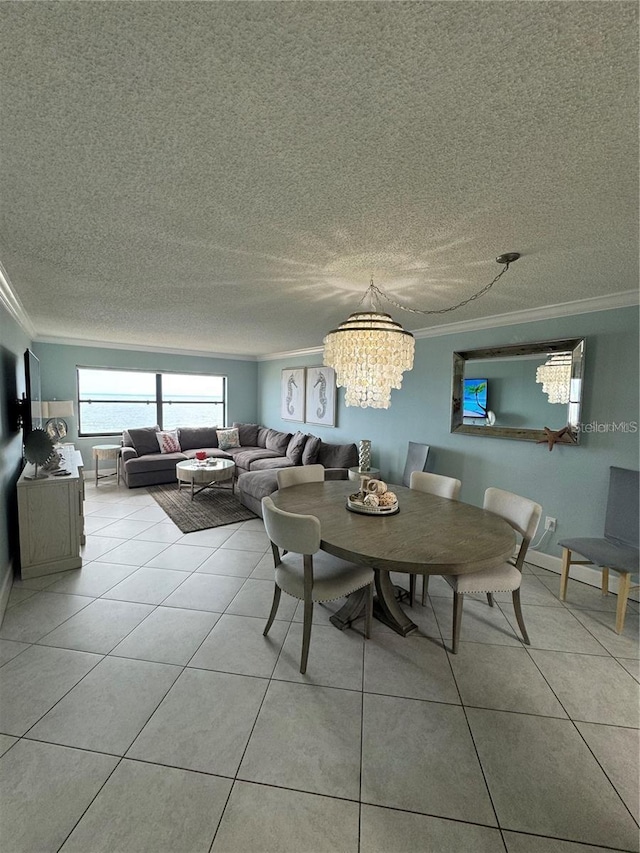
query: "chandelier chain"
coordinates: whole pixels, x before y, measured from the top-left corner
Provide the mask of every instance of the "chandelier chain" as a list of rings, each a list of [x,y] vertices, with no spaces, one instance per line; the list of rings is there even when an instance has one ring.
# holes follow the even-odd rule
[[[371,299],[372,307],[374,304],[374,300],[384,299],[396,308],[412,313],[426,315],[432,315],[445,314],[458,309],[472,302],[482,296],[491,289],[508,269],[510,264],[506,262],[501,271],[496,275],[494,279],[473,295],[462,301],[452,306],[446,308],[433,310],[425,310],[417,309],[405,306],[395,300],[384,291],[375,285],[371,278],[369,287],[358,304],[362,304],[367,296]]]

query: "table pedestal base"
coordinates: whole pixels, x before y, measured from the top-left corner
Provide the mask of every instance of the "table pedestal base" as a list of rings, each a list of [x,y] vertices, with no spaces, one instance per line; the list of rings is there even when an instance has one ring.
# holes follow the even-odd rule
[[[402,636],[406,636],[417,629],[417,625],[413,623],[399,606],[395,597],[395,589],[392,583],[388,572],[375,570],[375,584],[377,595],[374,601],[374,616]],[[340,630],[350,627],[351,622],[364,612],[367,594],[366,589],[362,589],[350,595],[346,603],[330,619],[331,623]]]

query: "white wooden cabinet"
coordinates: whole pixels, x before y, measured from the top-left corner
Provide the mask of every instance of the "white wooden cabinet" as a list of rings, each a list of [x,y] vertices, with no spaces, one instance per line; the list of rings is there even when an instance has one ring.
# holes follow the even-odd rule
[[[80,452],[68,447],[63,449],[64,467],[72,473],[64,477],[58,477],[48,474],[46,478],[33,480],[27,478],[33,474],[33,465],[27,464],[18,481],[17,487],[18,503],[21,577],[25,579],[82,567],[81,546],[84,542],[84,522],[83,509],[84,491],[82,458]]]

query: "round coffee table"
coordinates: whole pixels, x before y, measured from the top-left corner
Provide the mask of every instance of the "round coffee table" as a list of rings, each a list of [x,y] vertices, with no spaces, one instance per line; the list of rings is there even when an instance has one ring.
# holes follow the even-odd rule
[[[207,487],[231,480],[231,489],[233,494],[235,483],[235,465],[232,460],[222,459],[214,459],[204,464],[190,460],[176,463],[176,474],[180,491],[182,483],[190,483],[191,489],[191,499]],[[197,485],[202,486],[195,491]]]

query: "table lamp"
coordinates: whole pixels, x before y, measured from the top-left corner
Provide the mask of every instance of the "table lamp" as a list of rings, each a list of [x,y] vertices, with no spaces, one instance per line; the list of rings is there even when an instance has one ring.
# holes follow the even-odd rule
[[[45,430],[52,440],[59,443],[67,436],[68,430],[68,426],[64,418],[74,416],[73,401],[62,401],[54,400],[52,401],[44,401],[42,404],[44,417],[48,418],[45,425]]]

